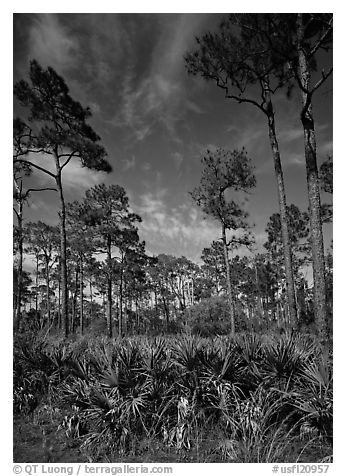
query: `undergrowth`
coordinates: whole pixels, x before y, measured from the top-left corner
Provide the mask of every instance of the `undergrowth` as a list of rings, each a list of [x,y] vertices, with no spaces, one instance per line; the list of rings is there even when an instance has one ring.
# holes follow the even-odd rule
[[[126,339],[84,338],[75,341],[53,340],[23,336],[16,339],[14,350],[14,419],[24,418],[28,425],[36,426],[42,432],[41,445],[48,460],[54,460],[52,439],[75,451],[75,461],[104,462],[110,461],[263,462],[315,462],[332,456],[332,374],[331,363],[314,340],[294,334],[268,337],[244,334],[232,338],[225,336],[210,339],[187,335],[153,338],[135,337]],[[48,424],[50,429],[49,436],[45,430]]]

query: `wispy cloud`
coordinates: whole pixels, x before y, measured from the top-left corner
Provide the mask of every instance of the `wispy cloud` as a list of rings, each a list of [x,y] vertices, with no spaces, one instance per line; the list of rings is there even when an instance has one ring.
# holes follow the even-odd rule
[[[72,91],[84,103],[90,103],[93,112],[99,114],[102,108],[103,120],[126,130],[125,136],[130,140],[142,141],[152,134],[154,129],[162,128],[172,141],[180,144],[179,130],[187,113],[204,114],[203,109],[190,97],[186,88],[183,55],[194,40],[194,34],[208,19],[208,15],[170,14],[136,16],[101,14],[38,14],[33,16],[33,20],[29,30],[28,59],[34,57],[45,66],[52,66],[67,79]],[[153,45],[144,68],[137,50],[139,36],[144,41]],[[104,104],[102,97],[107,89],[114,91],[113,97]],[[83,75],[79,74],[81,63],[83,67]]]
[[[329,154],[329,155],[333,154],[333,142],[331,141],[327,141],[323,143],[318,147],[318,152],[321,154]]]
[[[135,210],[142,216],[143,221],[140,227],[140,231],[143,238],[146,241],[148,250],[156,254],[163,253],[183,254],[191,259],[197,260],[199,259],[203,248],[209,246],[212,241],[220,238],[220,231],[217,223],[208,220],[204,220],[199,210],[192,206],[184,205],[174,208],[167,207],[167,190],[163,189],[158,189],[157,191],[144,194],[140,197],[140,202],[134,206]]]
[[[293,128],[289,129],[289,128],[281,130],[278,133],[278,137],[279,141],[281,141],[287,143],[298,140],[302,140],[303,136],[303,129],[304,128],[301,127],[297,128]]]
[[[125,171],[129,170],[133,170],[135,166],[136,162],[136,159],[134,155],[131,155],[133,156],[129,159],[125,158],[123,161],[124,164],[123,169]]]
[[[147,172],[148,171],[152,170],[152,166],[149,162],[145,162],[141,164],[141,169]]]
[[[80,162],[76,160],[71,160],[69,164],[62,170],[62,181],[64,189],[74,191],[80,194],[84,193],[87,189],[105,181],[107,177],[107,173],[92,170],[82,166]],[[55,165],[52,157],[45,154],[30,154],[28,160],[39,166],[44,168],[50,172],[55,173]],[[45,173],[33,168],[33,174],[34,178],[39,185],[43,187],[50,187],[54,186],[54,179]]]
[[[156,127],[163,127],[173,141],[181,143],[178,128],[188,111],[197,114],[204,114],[203,109],[191,99],[187,99],[186,85],[184,80],[185,76],[183,56],[188,46],[194,39],[193,32],[204,24],[207,17],[203,15],[173,14],[160,16],[156,33],[156,45],[151,54],[151,61],[148,65],[147,72],[138,80],[136,72],[136,64],[131,56],[128,60],[128,64],[122,83],[122,105],[120,114],[115,119],[115,123],[120,126],[128,126],[139,142],[149,136]]]
[[[36,58],[43,66],[52,66],[60,71],[64,71],[72,67],[76,64],[76,57],[80,53],[79,42],[68,33],[55,14],[48,13],[38,15],[35,17],[30,30],[29,37],[28,59]]]
[[[284,161],[283,162],[285,166],[304,166],[305,164],[305,158],[303,150],[302,153],[293,153],[285,154],[284,158],[283,156]]]
[[[182,162],[183,164],[184,156],[180,152],[176,151],[171,154],[172,157],[178,170],[180,169]]]
[[[65,174],[63,170],[62,177],[63,183],[65,188],[73,188],[78,187],[80,192],[85,190],[96,185],[104,182],[107,178],[107,174],[104,172],[102,172],[91,170],[85,167],[82,167],[80,163],[76,161],[71,161],[68,165],[65,170]]]
[[[229,132],[229,147],[232,149],[240,149],[244,146],[249,153],[255,152],[267,145],[269,141],[267,129],[264,116],[257,116],[258,112],[254,110],[254,119],[258,118],[260,119],[249,122],[245,115],[238,116],[237,120],[238,124],[232,124],[226,127],[226,132]]]

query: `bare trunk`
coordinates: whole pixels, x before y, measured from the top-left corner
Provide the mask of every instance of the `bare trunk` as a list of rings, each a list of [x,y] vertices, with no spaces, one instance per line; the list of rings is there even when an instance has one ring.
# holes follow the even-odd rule
[[[89,283],[90,295],[90,320],[92,319],[93,307],[93,298],[92,281],[91,279]]]
[[[264,313],[263,305],[261,297],[259,281],[258,275],[258,271],[256,262],[254,263],[255,269],[255,275],[257,291],[257,307],[259,315],[261,322],[263,321]]]
[[[112,266],[111,243],[111,239],[109,236],[107,239],[107,253],[108,267],[109,265],[107,276],[107,323],[108,335],[111,339],[113,335],[112,322]]]
[[[119,336],[121,337],[123,333],[123,282],[122,263],[121,265],[120,276],[119,295],[119,317],[118,328]]]
[[[46,281],[46,296],[47,304],[46,302],[47,308],[47,313],[48,329],[50,328],[51,324],[51,318],[50,299],[50,287],[49,268],[49,264],[48,257],[45,257],[45,261]]]
[[[77,262],[76,265],[75,278],[74,293],[72,299],[72,319],[71,330],[73,334],[75,332],[76,324],[76,311],[77,303],[78,283],[78,278],[79,272]]]
[[[21,198],[18,202],[18,211],[17,215],[18,225],[18,253],[17,276],[17,297],[16,301],[15,324],[15,329],[17,332],[20,330],[21,320],[21,315],[22,293],[22,285],[23,263],[23,214],[22,216],[23,204]],[[21,192],[21,185],[20,190]]]
[[[39,258],[37,253],[36,256],[36,275],[35,284],[36,288],[35,303],[35,309],[36,315],[37,317],[38,309],[38,283],[39,265]]]
[[[304,137],[306,168],[311,234],[312,264],[313,270],[314,292],[314,312],[319,334],[323,342],[328,341],[327,307],[326,298],[325,270],[324,249],[322,228],[320,195],[318,169],[317,164],[316,143],[314,125],[314,121],[312,111],[311,96],[308,92],[310,87],[310,74],[305,51],[303,45],[304,31],[302,14],[298,14],[297,26],[299,65],[299,78],[303,88],[301,88],[302,104],[301,120],[304,131]]]
[[[57,170],[56,181],[60,202],[61,209],[59,214],[60,236],[60,248],[61,280],[61,298],[62,304],[61,308],[62,320],[62,325],[65,337],[68,337],[69,333],[69,325],[68,302],[67,270],[67,256],[66,249],[67,251],[66,234],[66,218],[65,203],[63,193],[61,178],[61,171],[57,154],[56,157],[56,164]]]
[[[224,256],[226,272],[227,295],[229,304],[230,320],[231,327],[230,331],[231,335],[235,335],[235,325],[234,300],[231,283],[230,273],[230,269],[228,255],[227,241],[226,234],[226,230],[224,225],[222,225],[222,237],[224,252]]]
[[[138,335],[140,332],[140,327],[139,310],[138,298],[136,295],[135,304],[135,308],[136,324],[136,328]],[[141,298],[140,296],[139,301]]]
[[[169,329],[169,321],[170,319],[168,306],[164,295],[164,289],[162,289],[162,295],[164,307],[166,319],[166,331],[170,330]]]
[[[59,331],[62,327],[61,310],[61,281],[59,276],[58,281],[58,325]]]
[[[297,322],[297,313],[295,295],[294,279],[292,261],[292,253],[289,234],[286,201],[286,196],[284,184],[284,180],[278,143],[276,135],[274,111],[272,105],[271,96],[268,83],[264,82],[264,89],[266,101],[266,111],[268,120],[269,138],[273,156],[275,173],[276,177],[279,203],[280,217],[284,257],[286,281],[290,318],[293,327],[295,327]]]
[[[83,257],[81,252],[80,257],[80,332],[82,336],[84,332],[84,316],[83,297]]]

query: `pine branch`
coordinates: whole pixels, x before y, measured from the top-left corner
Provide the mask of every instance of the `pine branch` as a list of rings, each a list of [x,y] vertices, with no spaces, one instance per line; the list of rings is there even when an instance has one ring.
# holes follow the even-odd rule
[[[46,169],[43,168],[35,164],[30,161],[22,159],[20,159],[16,158],[14,162],[15,163],[25,163],[45,173],[49,175],[53,178],[56,179],[56,175]]]

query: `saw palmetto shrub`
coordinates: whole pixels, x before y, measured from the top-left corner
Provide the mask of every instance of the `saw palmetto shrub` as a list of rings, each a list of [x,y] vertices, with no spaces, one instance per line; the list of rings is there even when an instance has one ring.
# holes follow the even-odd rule
[[[61,411],[62,417],[58,428],[68,441],[75,442],[87,461],[111,461],[131,455],[136,458],[144,448],[156,448],[151,457],[154,462],[156,454],[166,454],[178,461],[289,462],[298,460],[303,461],[307,451],[312,448],[321,459],[331,455],[332,423],[332,366],[313,339],[292,334],[277,336],[259,336],[254,334],[222,335],[211,338],[189,334],[182,334],[177,336],[149,338],[139,336],[125,339],[85,338],[74,341],[16,341],[14,355],[14,391],[15,411],[19,414],[32,411],[45,399]]]

